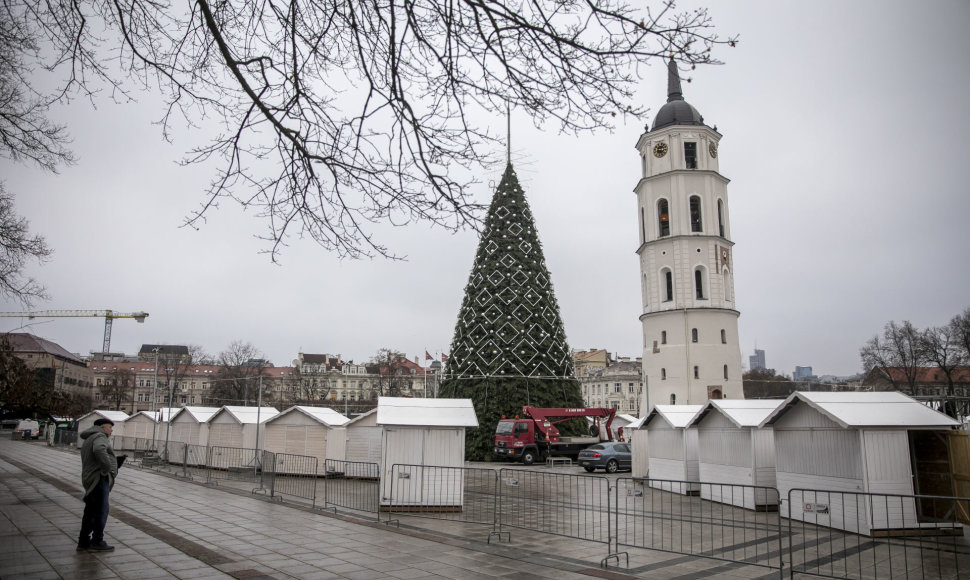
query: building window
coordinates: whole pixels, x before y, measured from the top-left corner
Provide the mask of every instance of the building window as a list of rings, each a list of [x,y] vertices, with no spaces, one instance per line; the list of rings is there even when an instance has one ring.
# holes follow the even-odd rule
[[[666,372],[665,368],[661,368],[661,380],[666,380]]]
[[[718,222],[719,230],[719,234],[722,238],[725,237],[725,231],[723,219],[723,201],[719,199],[717,205]]]
[[[670,403],[671,405],[675,405],[676,403],[676,394],[671,394],[670,397]]]
[[[685,142],[684,146],[685,164],[687,169],[697,169],[697,142]]]
[[[663,331],[661,331],[661,344],[666,344],[667,342],[667,334],[665,330]]]
[[[662,237],[670,235],[670,226],[669,205],[667,199],[661,199],[658,203],[659,236]]]
[[[725,301],[731,301],[730,288],[730,283],[729,274],[727,269],[725,269],[722,274],[724,290],[724,295]]]
[[[669,270],[665,270],[664,274],[665,282],[665,291],[664,302],[668,302],[673,300],[673,285],[672,272]]]
[[[701,300],[705,300],[705,295],[703,283],[703,275],[702,268],[697,268],[694,272],[694,276],[696,299]]]
[[[726,333],[725,329],[721,329],[720,333],[721,339],[722,344],[726,344]]]
[[[649,287],[647,275],[643,273],[642,282],[643,305],[645,308],[649,306]]]
[[[701,210],[701,201],[699,196],[691,196],[689,201],[691,229],[692,232],[703,232]]]
[[[621,387],[621,383],[615,383],[614,388],[614,392],[617,393],[621,393],[622,391]]]
[[[691,331],[691,338],[692,342],[697,343],[698,341],[698,331],[695,327]]]
[[[723,367],[723,376],[725,380],[728,380],[728,366],[725,364]]]
[[[695,379],[699,379],[699,368],[698,366],[694,366],[693,369],[693,374]]]

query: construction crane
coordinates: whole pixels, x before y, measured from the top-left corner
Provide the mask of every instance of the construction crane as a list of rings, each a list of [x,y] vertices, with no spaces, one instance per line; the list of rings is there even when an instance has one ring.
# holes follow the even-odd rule
[[[145,319],[150,315],[146,312],[120,313],[110,310],[43,310],[45,311],[23,312],[0,312],[0,317],[13,317],[33,319],[36,318],[59,317],[93,317],[105,319],[105,325],[103,347],[102,353],[109,353],[112,323],[114,319],[125,318],[133,318],[139,323],[144,323]]]

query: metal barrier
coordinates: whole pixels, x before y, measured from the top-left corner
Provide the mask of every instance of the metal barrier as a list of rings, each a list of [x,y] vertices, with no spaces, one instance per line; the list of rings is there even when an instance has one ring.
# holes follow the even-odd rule
[[[268,489],[272,497],[287,496],[307,500],[315,507],[316,499],[316,490],[318,475],[318,458],[316,457],[279,453],[264,452],[263,471],[263,487]],[[271,482],[266,478],[271,476]]]
[[[610,504],[609,479],[601,476],[577,475],[502,468],[499,473],[499,503],[496,510],[498,533],[503,533],[503,527],[517,528],[612,545],[611,508]]]
[[[360,462],[326,459],[324,467],[324,487],[323,500],[325,508],[332,508],[335,512],[337,507],[357,511],[378,514],[380,503],[380,487],[379,464],[371,462]]]
[[[396,464],[391,469],[391,481],[384,488],[388,495],[381,497],[381,509],[391,515],[403,515],[474,524],[482,524],[494,527],[496,522],[496,509],[498,502],[498,474],[494,469]]]
[[[209,446],[207,457],[207,483],[214,483],[218,480],[259,482],[261,468],[261,459],[259,450],[243,448],[235,448],[215,446]]]
[[[616,480],[616,536],[617,551],[622,547],[644,548],[766,567],[782,571],[784,563],[781,522],[776,511],[767,511],[778,504],[778,492],[773,488],[746,485],[620,478]],[[700,496],[686,493],[699,487]],[[749,501],[758,510],[742,507]],[[756,498],[764,504],[754,504]]]
[[[967,516],[970,511],[970,498],[791,489],[782,515],[788,516],[788,550],[791,560],[791,572],[837,578],[959,578],[970,571],[970,541],[965,535]]]

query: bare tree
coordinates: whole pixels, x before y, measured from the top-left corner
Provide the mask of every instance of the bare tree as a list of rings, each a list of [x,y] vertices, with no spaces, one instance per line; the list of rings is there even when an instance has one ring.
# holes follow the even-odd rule
[[[381,396],[397,397],[408,394],[412,391],[414,377],[406,364],[406,356],[399,352],[386,348],[381,348],[375,356],[371,358],[368,373],[372,376],[370,384],[373,398]]]
[[[200,345],[191,344],[186,346],[193,365],[213,365],[217,364],[216,360],[212,355],[208,354],[204,348]]]
[[[970,306],[960,314],[954,317],[949,323],[953,333],[960,352],[964,360],[964,364],[970,364]]]
[[[860,350],[860,355],[864,368],[867,373],[875,369],[881,370],[894,389],[899,390],[904,384],[911,395],[916,395],[916,382],[919,369],[927,360],[923,347],[922,333],[908,321],[898,324],[894,321],[885,324],[881,339],[878,335],[872,337]],[[898,369],[904,380],[899,380],[893,369]]]
[[[27,71],[35,69],[60,73],[60,83],[37,102],[44,104],[80,95],[92,97],[105,86],[114,98],[132,99],[139,88],[160,92],[166,103],[160,119],[166,139],[173,125],[215,121],[222,132],[190,150],[184,161],[220,164],[198,208],[187,216],[186,224],[195,227],[223,200],[234,200],[260,216],[269,253],[274,260],[291,235],[309,238],[342,256],[397,256],[374,237],[373,225],[428,222],[451,230],[476,224],[480,208],[468,191],[478,169],[490,162],[503,136],[491,133],[486,124],[512,107],[538,125],[551,122],[563,132],[576,133],[612,128],[617,116],[640,118],[646,111],[634,99],[641,67],[669,54],[687,67],[716,62],[711,53],[716,44],[735,44],[736,38],[718,39],[706,10],[679,12],[666,0],[655,10],[622,0],[538,0],[523,3],[423,0],[284,2],[191,0],[187,6],[146,0],[73,2],[22,1],[3,4],[1,15],[20,38],[10,43],[15,85],[30,86]],[[48,124],[49,149],[56,153],[64,135]]]
[[[101,400],[113,406],[115,410],[121,410],[122,404],[132,399],[132,390],[135,383],[135,378],[134,374],[130,369],[115,367],[109,372],[104,381],[98,388],[101,396]]]
[[[18,300],[28,309],[36,300],[47,300],[48,296],[45,287],[35,279],[24,275],[24,269],[29,261],[36,260],[42,263],[48,260],[53,253],[42,236],[31,234],[28,221],[15,213],[13,201],[15,196],[7,193],[2,182],[0,182],[0,296]],[[0,141],[4,138],[0,127]],[[0,109],[0,119],[4,112]]]
[[[957,412],[955,402],[951,399],[955,396],[954,373],[957,368],[966,364],[966,360],[962,355],[958,332],[954,325],[949,324],[943,326],[929,328],[923,331],[921,348],[927,362],[935,364],[945,375],[947,382],[947,395],[949,399],[944,406],[944,412],[957,419]]]
[[[232,342],[227,349],[219,354],[218,363],[220,367],[210,393],[210,402],[219,405],[256,405],[258,397],[258,377],[264,374],[265,361],[263,354],[250,343],[236,340]]]

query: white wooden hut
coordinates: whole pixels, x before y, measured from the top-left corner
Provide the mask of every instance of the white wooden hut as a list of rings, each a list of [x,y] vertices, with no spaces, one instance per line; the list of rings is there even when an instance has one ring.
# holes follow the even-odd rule
[[[641,428],[646,420],[645,416],[631,423],[624,428],[624,438],[630,442],[632,454],[632,461],[631,476],[634,478],[647,478],[649,471],[648,431]]]
[[[693,482],[699,482],[697,436],[697,430],[688,428],[690,421],[703,405],[656,405],[647,416],[640,428],[647,431],[650,444],[648,448],[648,466],[650,486],[683,494],[696,494],[700,486]]]
[[[95,421],[99,419],[104,418],[111,420],[114,424],[112,431],[112,437],[120,437],[124,436],[124,421],[129,418],[128,414],[122,411],[108,410],[94,410],[82,416],[78,419],[78,434],[82,433],[86,430],[93,426]],[[77,445],[80,446],[83,442],[79,437]]]
[[[169,441],[205,447],[208,443],[209,419],[221,409],[217,407],[209,407],[187,406],[181,408],[173,414],[170,423]]]
[[[280,413],[274,407],[223,406],[207,420],[208,427],[208,446],[249,449],[262,449],[264,438],[264,423]]]
[[[779,406],[782,400],[758,399],[718,399],[709,401],[691,420],[688,426],[696,429],[698,438],[698,471],[700,481],[712,483],[701,487],[701,498],[751,509],[774,509],[778,504],[778,495],[772,490],[758,488],[774,488],[776,483],[773,431],[770,427],[759,428],[760,423]]]
[[[324,473],[326,458],[344,460],[346,443],[345,426],[350,420],[333,409],[326,407],[293,406],[265,422],[265,450],[277,453],[307,456],[317,458],[317,473]]]
[[[781,516],[868,535],[885,530],[931,527],[933,502],[901,501],[868,494],[902,494],[952,495],[952,483],[941,468],[940,461],[948,465],[947,432],[958,427],[958,422],[899,392],[795,392],[761,422],[762,427],[774,427],[777,487],[782,499]],[[796,490],[831,490],[823,493],[804,492]],[[942,481],[946,484],[942,489],[935,486]],[[788,502],[789,490],[795,490]]]
[[[381,478],[380,488],[381,506],[399,508],[434,506],[460,508],[463,496],[463,478],[456,470],[425,468],[413,466],[430,466],[444,468],[460,468],[464,466],[465,452],[465,429],[479,426],[471,399],[439,399],[380,397],[375,410],[347,424],[347,461],[377,461]],[[380,458],[374,458],[373,446],[378,437],[380,441]],[[394,472],[394,465],[407,466]]]
[[[149,411],[140,411],[124,420],[124,437],[128,447],[140,449],[147,449],[152,443],[156,434],[158,422],[158,413]]]

